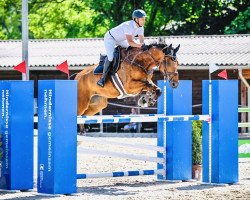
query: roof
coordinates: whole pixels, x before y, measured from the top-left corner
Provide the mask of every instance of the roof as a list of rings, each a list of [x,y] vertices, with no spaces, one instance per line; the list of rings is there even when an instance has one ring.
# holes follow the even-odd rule
[[[203,69],[208,68],[208,63],[214,63],[225,68],[250,68],[250,34],[245,34],[243,35],[207,35],[185,36],[175,36],[163,37],[168,44],[172,43],[174,46],[181,45],[179,52],[177,54],[180,65],[180,69]],[[71,70],[81,69],[85,66],[93,65],[93,64],[98,63],[100,53],[105,53],[104,48],[103,39],[91,38],[93,39],[65,39],[29,40],[29,62],[30,70],[55,70],[55,66],[67,60]],[[0,40],[0,69],[10,69],[21,62],[22,50],[22,44],[21,40]],[[145,42],[150,42],[157,41],[160,37],[147,37]]]

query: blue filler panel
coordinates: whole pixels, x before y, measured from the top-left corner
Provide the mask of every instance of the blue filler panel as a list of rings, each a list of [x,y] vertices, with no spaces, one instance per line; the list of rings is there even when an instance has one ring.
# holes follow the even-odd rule
[[[77,81],[50,80],[52,81],[39,81],[38,96],[38,151],[38,192],[52,194],[70,194],[76,192],[76,165],[77,129]]]
[[[166,161],[167,171],[166,176],[158,175],[158,179],[167,180],[188,180],[192,178],[192,121],[184,121],[182,122],[166,122],[166,148],[167,152]],[[158,85],[164,92],[164,85],[166,85],[167,94],[166,101],[167,111],[167,115],[192,115],[192,81],[180,81],[178,88],[174,89],[170,87],[168,82],[158,81]],[[164,122],[158,122],[158,145],[163,146]],[[158,104],[158,114],[164,114],[164,94],[162,94],[159,99]],[[163,169],[163,165],[158,163],[157,168],[159,169]],[[163,155],[158,152],[158,157],[163,157]]]
[[[211,168],[211,183],[234,183],[238,182],[238,80],[213,80],[212,83],[212,125]],[[209,182],[209,134],[208,123],[203,122],[203,167],[203,182]],[[203,81],[202,100],[203,107],[202,110],[203,114],[209,114],[209,81],[205,80],[207,81]]]
[[[0,81],[0,90],[1,94],[0,107],[0,189],[15,190],[27,190],[33,188],[33,151],[34,111],[34,86],[33,81]]]

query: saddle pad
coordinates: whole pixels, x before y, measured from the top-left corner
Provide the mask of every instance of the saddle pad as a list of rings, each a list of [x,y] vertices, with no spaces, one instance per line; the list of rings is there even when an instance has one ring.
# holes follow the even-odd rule
[[[99,65],[94,69],[94,73],[95,75],[99,74],[103,74],[103,66]]]

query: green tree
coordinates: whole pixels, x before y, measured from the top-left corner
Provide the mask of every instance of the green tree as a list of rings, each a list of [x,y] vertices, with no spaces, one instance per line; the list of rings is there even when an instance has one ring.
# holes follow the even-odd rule
[[[160,35],[174,35],[207,34],[223,34],[225,27],[229,25],[239,14],[240,12],[244,12],[249,6],[249,0],[191,0],[139,0],[135,1],[129,0],[126,1],[122,0],[105,0],[101,1],[85,0],[92,10],[94,10],[99,14],[95,17],[94,21],[101,24],[103,19],[107,19],[110,21],[109,28],[111,28],[126,20],[131,19],[131,14],[132,10],[139,8],[146,10],[148,16],[146,25],[145,26],[145,35],[149,36]]]
[[[202,121],[192,121],[192,164],[195,165],[200,165],[202,162]]]
[[[250,33],[250,8],[249,6],[245,12],[240,12],[238,16],[232,21],[230,25],[225,27],[225,31],[223,31],[227,34],[233,34]]]
[[[21,37],[21,21],[20,23],[21,17],[21,12],[20,14],[21,6],[21,1],[19,0],[7,0],[3,1],[0,1],[0,39],[4,39],[2,40],[9,39],[20,39]]]
[[[105,19],[102,24],[97,24],[93,23],[93,20],[97,15],[94,10],[91,10],[83,1],[79,0],[74,0],[54,1],[44,2],[37,0],[32,2],[33,4],[30,9],[29,20],[29,27],[30,33],[32,38],[73,38],[92,37],[101,36],[106,32]]]
[[[29,30],[30,38],[74,38],[97,37],[103,37],[106,31],[124,21],[131,19],[132,10],[140,8],[147,12],[147,22],[145,26],[145,36],[172,35],[209,34],[216,34],[249,33],[249,0],[155,0],[104,0],[100,1],[88,0],[29,0]],[[0,3],[0,39],[21,39],[21,0],[2,0]]]

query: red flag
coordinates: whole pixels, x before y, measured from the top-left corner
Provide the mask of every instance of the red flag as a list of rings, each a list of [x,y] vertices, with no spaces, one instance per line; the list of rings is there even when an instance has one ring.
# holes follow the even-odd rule
[[[67,60],[65,61],[56,67],[58,70],[63,72],[67,74],[68,76],[68,80],[69,78],[69,73]]]
[[[26,62],[24,61],[13,68],[15,69],[13,70],[17,70],[18,71],[26,74]]]
[[[218,76],[227,80],[228,80],[228,78],[226,70],[224,70],[218,74]]]

